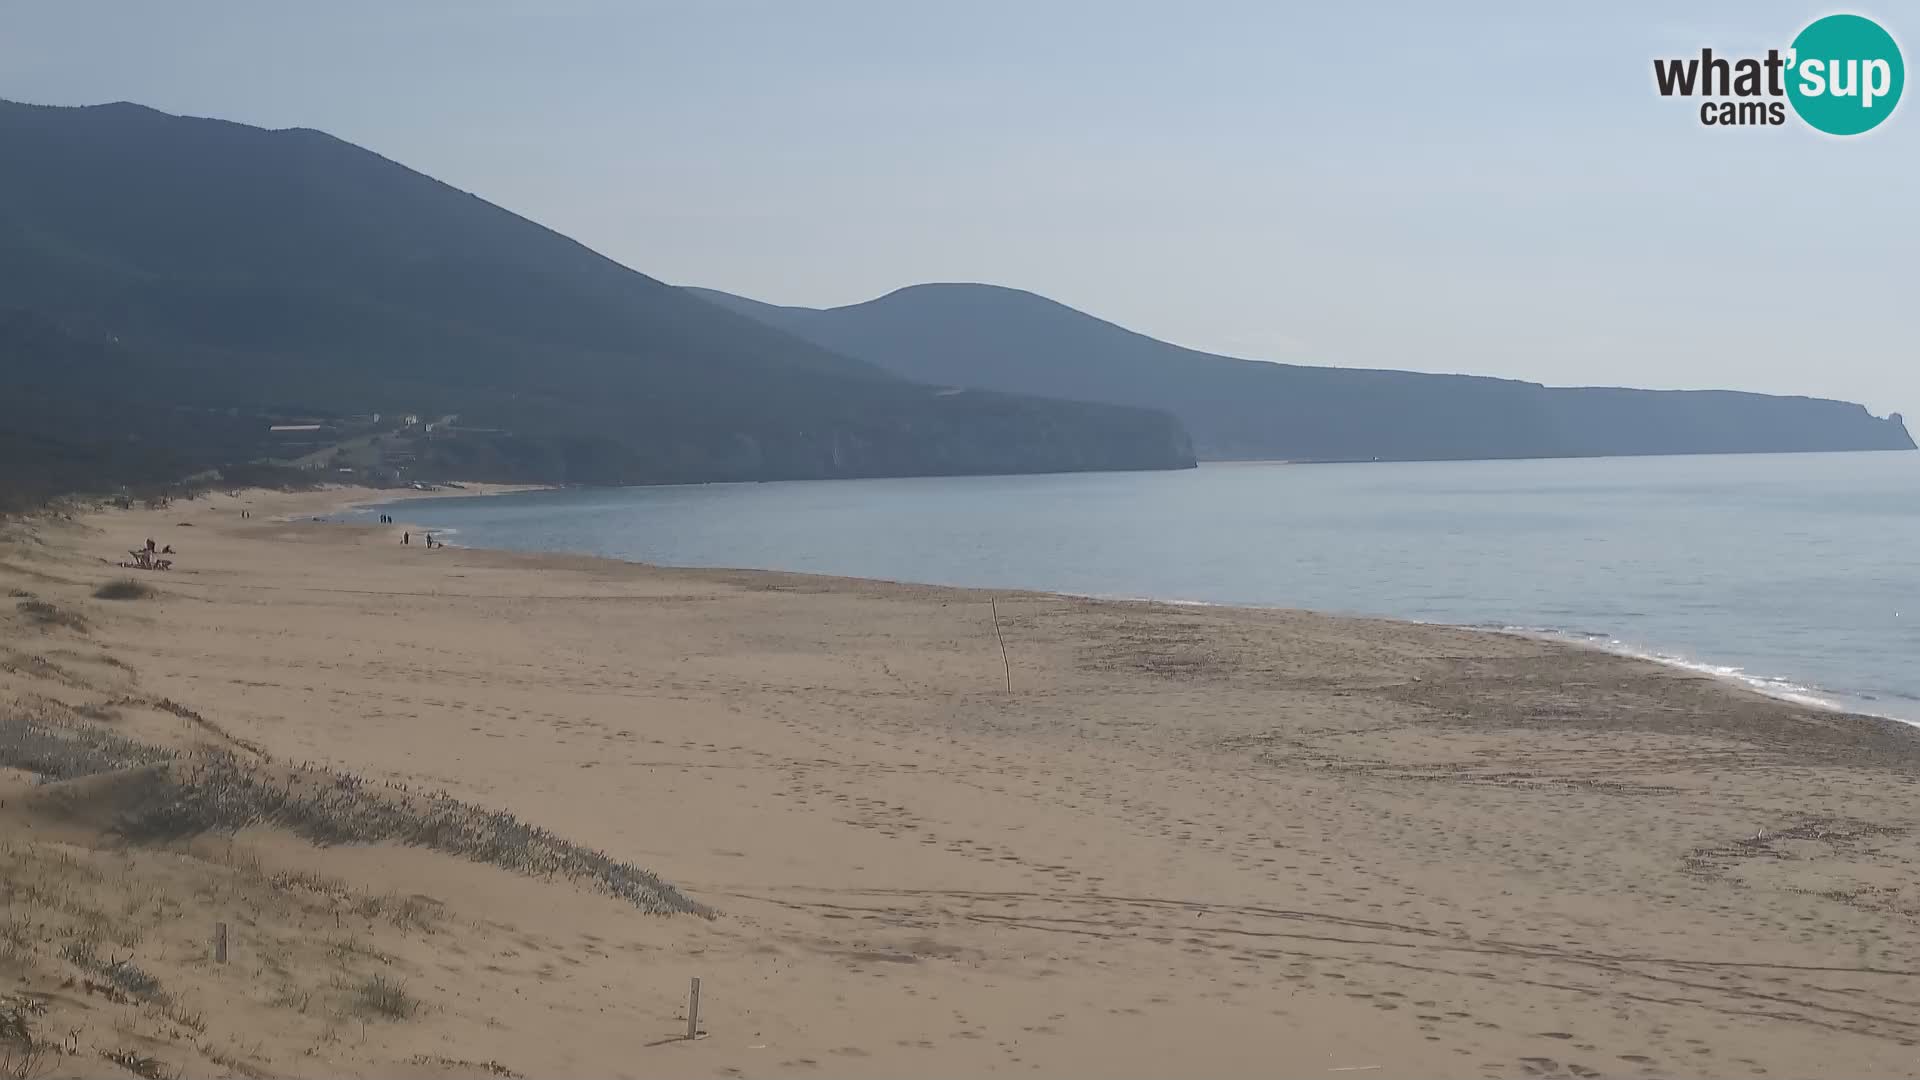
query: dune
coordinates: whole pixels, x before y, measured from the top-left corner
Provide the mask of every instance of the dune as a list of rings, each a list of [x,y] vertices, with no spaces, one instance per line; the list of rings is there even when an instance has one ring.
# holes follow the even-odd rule
[[[1444,1077],[1910,1075],[1919,1020],[1916,731],[1767,698],[1702,675],[1527,637],[1297,612],[1185,607],[398,544],[402,529],[312,520],[369,492],[216,495],[156,509],[91,510],[9,523],[0,546],[0,1075],[468,1076],[1343,1075]],[[126,549],[149,535],[177,547],[176,568],[99,597]],[[701,979],[700,1038],[685,1039],[690,979]]]

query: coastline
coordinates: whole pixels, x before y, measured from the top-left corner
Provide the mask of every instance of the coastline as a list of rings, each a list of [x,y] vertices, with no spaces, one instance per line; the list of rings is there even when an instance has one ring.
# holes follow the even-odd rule
[[[1920,728],[1920,721],[1855,707],[1833,698],[1820,696],[1821,688],[1804,686],[1784,676],[1763,676],[1750,674],[1738,666],[1718,664],[1629,645],[1611,636],[1603,643],[1595,635],[1583,635],[1568,631],[1519,627],[1485,628],[1488,632],[1512,633],[1568,643],[1576,647],[1591,648],[1615,655],[1642,660],[1716,679],[1772,699],[1843,715],[1848,715]]]
[[[1261,1075],[1363,1068],[1384,1076],[1813,1074],[1902,1075],[1911,1070],[1916,929],[1920,734],[1901,724],[1804,708],[1649,661],[1495,632],[1287,611],[1118,602],[757,571],[678,569],[578,556],[399,546],[395,527],[308,522],[337,492],[251,495],[251,521],[228,496],[34,523],[0,553],[0,583],[74,619],[37,624],[9,609],[0,701],[28,711],[91,710],[125,738],[244,740],[277,761],[356,775],[372,790],[443,791],[645,868],[719,913],[715,921],[646,915],[580,888],[381,844],[316,847],[253,828],[238,839],[269,871],[339,874],[349,897],[423,896],[444,913],[430,931],[362,918],[355,971],[404,978],[422,1008],[340,1038],[321,978],[306,1012],[206,964],[192,927],[138,955],[170,987],[206,1003],[206,1032],[174,1041],[160,1023],[141,1029],[176,1063],[249,1045],[270,1073],[557,1074],[899,1075],[902,1071]],[[179,569],[142,578],[158,595],[120,604],[91,596],[135,535],[177,545]],[[34,819],[73,859],[149,859],[61,819]],[[53,1002],[106,1051],[120,1007]],[[706,1038],[678,1042],[689,976],[704,978]],[[269,931],[313,938],[270,905],[238,922],[247,948]],[[317,949],[281,963],[291,977],[346,961]],[[122,703],[163,700],[200,720]],[[282,979],[263,955],[237,969]]]
[[[338,514],[404,502],[466,497],[475,498],[558,490],[565,489],[552,485],[528,485],[475,482],[460,482],[427,489],[374,488],[355,485],[327,486],[308,492],[274,492],[261,489],[250,489],[242,493],[242,498],[272,500],[281,495],[311,495],[316,498],[310,505],[307,499],[298,499],[289,505],[293,508],[282,511],[283,516],[310,516],[316,510],[323,515]]]
[[[1807,686],[1790,675],[1754,675],[1740,666],[1629,643],[1615,636],[1558,628],[1486,623],[1467,623],[1408,619],[1400,616],[1348,613],[1253,603],[1019,588],[1023,592],[1090,600],[1283,612],[1311,612],[1332,617],[1377,618],[1494,634],[1516,634],[1649,662],[1711,678],[1774,699],[1831,712],[1920,727],[1920,718],[1903,717],[1866,707],[1848,691]],[[646,566],[720,570],[734,572],[808,573],[803,571],[768,568],[703,567],[596,556]],[[497,485],[485,490],[436,493],[439,497],[468,495],[478,497],[560,489],[549,487],[518,487]],[[406,491],[391,498],[355,502],[354,507],[367,508],[429,497]],[[996,586],[953,586],[900,579],[874,579],[896,584],[995,590]],[[1228,462],[1214,464],[1293,464],[1289,462]],[[443,534],[460,536],[458,528]],[[503,552],[520,549],[492,548]]]

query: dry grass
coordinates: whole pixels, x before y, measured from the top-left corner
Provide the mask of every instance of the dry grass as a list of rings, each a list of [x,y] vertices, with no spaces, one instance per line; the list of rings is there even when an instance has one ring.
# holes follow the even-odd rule
[[[443,917],[443,905],[432,897],[390,891],[379,896],[368,892],[353,899],[352,910],[358,915],[369,920],[383,918],[400,930],[432,933]]]
[[[0,1080],[32,1080],[45,1074],[51,1067],[48,1048],[38,1043],[23,1045],[8,1045],[0,1050]]]
[[[371,944],[351,935],[341,934],[328,940],[327,951],[337,965],[344,969],[350,968],[356,958],[369,960],[383,964],[392,964],[396,958],[383,952]]]
[[[166,764],[174,758],[173,752],[149,746],[91,726],[58,724],[50,719],[29,719],[18,715],[0,718],[0,766],[22,769],[52,780],[69,780],[148,765]]]
[[[204,1010],[187,1004],[170,996],[164,1000],[153,1003],[152,1007],[163,1018],[197,1035],[205,1034],[207,1026]]]
[[[0,1080],[28,1080],[41,1075],[51,1067],[54,1048],[36,1037],[32,1024],[34,1019],[44,1014],[45,1006],[30,997],[0,997]]]
[[[308,927],[334,925],[337,913],[372,911],[397,929],[383,929],[387,941],[437,917],[437,902],[418,897],[319,891],[296,883],[330,885],[314,875],[275,874],[248,849],[203,843],[155,851],[74,847],[52,841],[0,838],[0,911],[10,915],[8,972],[19,970],[41,985],[89,1002],[62,1019],[59,1031],[83,1017],[91,1018],[92,1037],[109,1036],[87,1048],[87,1037],[53,1055],[136,1049],[143,1062],[167,1070],[147,1053],[171,1046],[198,1053],[210,1061],[243,1062],[245,1055],[209,1034],[209,1015],[194,997],[212,985],[216,994],[237,974],[262,985],[255,1007],[287,1010],[289,1022],[302,1026],[417,1015],[422,1005],[391,970],[403,962],[374,945],[375,937],[340,933],[334,941],[316,940]],[[42,1060],[38,1049],[28,1055],[31,1037],[25,1012],[0,993],[0,1057],[11,1047],[15,1063]],[[238,916],[239,948],[230,968],[212,968],[205,931],[218,911]],[[145,940],[139,955],[111,944],[117,939]],[[109,1056],[119,1066],[143,1076],[141,1062]],[[236,1020],[224,1011],[214,1024],[232,1031]],[[253,1077],[260,1070],[232,1064],[230,1071]],[[169,985],[145,961],[157,957]]]
[[[311,1009],[313,994],[311,989],[304,988],[287,982],[278,988],[268,1003],[273,1007],[287,1009],[304,1014]]]
[[[46,1015],[46,1005],[27,995],[0,995],[0,1080],[24,1080],[45,1074],[58,1060],[59,1048],[37,1037],[32,1027],[36,1020]]]
[[[538,877],[563,878],[590,884],[652,913],[711,913],[650,872],[572,843],[503,811],[483,809],[442,794],[396,795],[373,791],[357,776],[316,770],[277,775],[245,765],[229,754],[174,763],[164,795],[121,822],[116,830],[128,840],[147,842],[270,823],[319,844],[395,842],[421,846]],[[403,920],[415,917],[401,905],[395,909]]]
[[[98,964],[97,969],[111,983],[134,997],[146,1000],[159,1000],[169,1007],[173,1004],[172,999],[161,994],[159,979],[133,963],[133,959],[130,955],[123,959],[117,958]]]
[[[713,913],[646,870],[580,846],[503,811],[489,810],[439,794],[401,794],[371,789],[360,776],[316,770],[270,770],[221,751],[191,757],[131,740],[86,723],[64,723],[52,716],[0,718],[0,766],[24,769],[54,780],[70,780],[150,766],[160,766],[122,810],[111,831],[133,843],[156,843],[261,825],[279,826],[319,844],[398,842],[429,848],[529,875],[583,882],[655,914],[690,913],[709,916]],[[397,898],[391,914],[403,921],[419,922],[421,913]]]
[[[92,594],[96,599],[111,600],[137,600],[154,598],[159,595],[159,590],[146,583],[130,578],[124,578],[107,582],[99,586]]]
[[[116,723],[121,719],[121,715],[117,709],[107,704],[88,704],[73,707],[73,711],[77,716],[100,723]]]
[[[263,1080],[270,1075],[256,1064],[261,1058],[260,1046],[256,1044],[253,1048],[230,1052],[204,1045],[199,1048],[209,1062],[225,1070],[230,1074],[255,1080]]]
[[[407,990],[403,981],[376,974],[366,979],[360,986],[357,995],[357,1003],[362,1012],[397,1020],[411,1018],[419,1008],[419,1002]]]
[[[287,891],[301,890],[330,895],[346,894],[348,885],[340,878],[303,869],[275,873],[271,880],[274,888]]]
[[[648,872],[498,812],[453,799],[321,769],[285,768],[184,705],[101,682],[91,664],[111,659],[43,646],[46,657],[0,647],[0,676],[15,693],[0,703],[0,768],[24,770],[40,782],[6,799],[5,812],[58,823],[45,837],[0,826],[0,971],[54,1011],[36,1028],[63,1033],[54,1043],[42,1043],[0,983],[0,1079],[123,1072],[150,1078],[203,1069],[259,1077],[265,1059],[234,1046],[234,1031],[282,1025],[326,1047],[351,1030],[438,1013],[406,980],[426,988],[403,940],[414,935],[466,932],[438,899],[401,890],[368,889],[328,875],[262,865],[263,850],[235,840],[244,829],[271,827],[319,844],[408,843],[541,878],[564,878],[626,900],[644,912],[712,914]],[[27,595],[0,617],[19,631],[91,633],[90,621],[76,610]],[[213,965],[207,933],[217,918],[240,930],[230,967]],[[168,726],[145,710],[169,713],[193,728],[159,746],[127,735]],[[109,582],[94,592],[99,600],[134,600],[157,595],[140,581]],[[258,990],[237,1003],[223,989],[241,974]]]
[[[53,1066],[52,1048],[36,1040],[23,1043],[9,1043],[0,1048],[0,1080],[30,1080],[45,1075]]]
[[[16,609],[34,625],[42,629],[65,628],[82,634],[91,633],[91,625],[85,617],[77,613],[65,610],[50,602],[37,599],[25,599],[18,602]]]
[[[133,1050],[121,1050],[119,1051],[101,1051],[102,1058],[137,1076],[152,1080],[162,1080],[177,1075],[160,1060]]]
[[[34,938],[32,921],[24,912],[15,912],[10,909],[5,915],[0,915],[0,955],[8,959],[15,959],[29,948]]]
[[[416,1054],[411,1061],[416,1065],[429,1065],[453,1072],[457,1075],[483,1074],[517,1080],[524,1076],[497,1061],[476,1062],[435,1055]]]

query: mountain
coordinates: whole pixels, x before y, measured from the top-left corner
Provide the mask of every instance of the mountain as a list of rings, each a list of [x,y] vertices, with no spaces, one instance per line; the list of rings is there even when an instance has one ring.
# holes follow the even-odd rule
[[[1725,391],[1656,391],[1610,388],[1556,388],[1499,378],[1275,364],[1203,353],[1155,340],[1025,291],[977,284],[930,284],[904,288],[866,303],[828,309],[775,306],[713,290],[693,289],[694,294],[830,349],[921,382],[1166,408],[1184,422],[1202,459],[1403,460],[1901,449],[1915,448],[1899,415],[1876,419],[1860,404]]]
[[[1192,453],[1179,423],[1157,410],[923,386],[686,294],[492,204],[324,133],[174,116],[132,104],[60,108],[0,103],[0,316],[0,374],[18,386],[37,368],[33,410],[22,393],[0,394],[0,424],[19,447],[24,429],[77,446],[128,433],[150,441],[170,435],[164,422],[148,432],[139,416],[225,410],[264,434],[263,419],[279,416],[457,415],[459,444],[422,447],[422,460],[520,479],[643,482],[1191,466]],[[98,396],[98,405],[75,406],[74,392]],[[96,428],[108,416],[131,432]]]

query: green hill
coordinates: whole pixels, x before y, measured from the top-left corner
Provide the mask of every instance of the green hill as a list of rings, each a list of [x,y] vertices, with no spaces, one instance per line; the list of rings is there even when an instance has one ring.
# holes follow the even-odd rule
[[[617,483],[1076,469],[1186,467],[1192,460],[1184,431],[1163,412],[990,393],[943,394],[721,308],[613,262],[550,230],[379,156],[314,130],[275,130],[169,115],[131,104],[62,109],[0,102],[0,312],[0,369],[19,387],[25,371],[58,363],[61,372],[36,374],[33,393],[0,396],[0,430],[79,448],[131,437],[152,451],[201,460],[205,447],[181,447],[155,417],[221,413],[258,432],[253,450],[271,450],[262,421],[281,415],[458,414],[458,445],[423,446],[419,468],[458,468],[481,477]],[[244,448],[223,438],[224,455]]]

